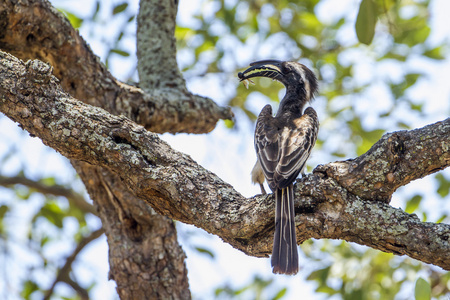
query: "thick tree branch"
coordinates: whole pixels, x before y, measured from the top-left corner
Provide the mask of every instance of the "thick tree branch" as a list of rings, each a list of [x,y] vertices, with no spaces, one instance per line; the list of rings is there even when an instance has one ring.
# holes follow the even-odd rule
[[[0,49],[23,59],[36,58],[51,64],[54,69],[54,75],[60,79],[62,87],[73,96],[91,105],[101,107],[113,114],[125,116],[144,126],[148,130],[159,133],[170,132],[206,133],[212,130],[219,119],[228,119],[233,117],[230,109],[217,106],[211,99],[191,94],[184,88],[172,88],[173,93],[166,89],[149,91],[145,92],[139,88],[127,85],[116,80],[92,52],[86,43],[65,17],[51,6],[48,1],[40,0],[30,0],[28,1],[0,1]]]
[[[419,129],[407,131],[399,131],[384,135],[369,151],[357,158],[328,164],[323,166],[319,166],[313,171],[323,173],[337,180],[340,184],[354,194],[366,199],[389,202],[391,196],[399,187],[407,184],[412,181],[443,169],[450,165],[449,149],[450,145],[450,124],[443,122],[440,127],[430,126]],[[354,173],[360,174],[360,178],[354,177]]]
[[[141,0],[137,20],[138,24],[137,37],[137,49],[139,78],[141,82],[141,87],[148,89],[159,89],[171,93],[174,89],[182,91],[186,89],[185,82],[178,68],[176,57],[175,23],[176,19],[178,5],[177,1]]]
[[[159,215],[144,201],[136,197],[132,191],[128,189],[118,177],[107,170],[87,163],[79,162],[74,162],[73,165],[81,177],[89,180],[87,188],[99,212],[108,241],[110,271],[109,277],[117,282],[117,291],[121,299],[190,299],[190,294],[185,263],[186,256],[178,243],[174,222],[165,216]]]
[[[271,195],[246,199],[215,175],[198,165],[190,157],[172,149],[157,136],[123,117],[114,116],[101,109],[79,102],[63,92],[50,72],[50,68],[37,60],[24,63],[5,53],[0,58],[0,111],[19,123],[33,135],[40,137],[43,142],[66,156],[106,168],[117,174],[134,194],[151,205],[157,212],[183,222],[193,224],[219,236],[227,242],[250,255],[264,256],[270,253],[273,230],[273,200]],[[299,242],[312,237],[344,239],[398,254],[405,254],[450,270],[450,224],[421,223],[415,215],[409,215],[382,202],[370,200],[382,199],[387,192],[382,190],[380,196],[374,192],[372,198],[363,199],[354,192],[377,183],[374,176],[365,177],[368,168],[377,163],[367,159],[354,159],[360,163],[346,178],[346,182],[355,182],[350,191],[320,170],[327,170],[327,166],[319,168],[319,172],[306,177],[296,184],[296,223],[299,230]],[[415,142],[416,157],[406,157],[410,163],[405,164],[403,174],[409,174],[403,184],[447,167],[450,161],[450,118],[407,134],[395,133],[403,146]],[[412,163],[415,158],[428,159],[434,167],[428,169],[428,164]],[[377,144],[386,142],[387,136],[372,147],[377,150]],[[427,149],[430,139],[437,146]],[[404,158],[400,157],[394,162],[401,165]],[[433,158],[439,152],[439,159]],[[406,171],[408,167],[415,170]]]
[[[23,58],[41,58],[54,64],[55,72],[60,75],[63,87],[81,99],[86,99],[89,103],[102,107],[115,114],[125,115],[155,132],[179,132],[202,133],[213,129],[218,119],[232,117],[231,109],[219,107],[209,99],[193,95],[187,91],[179,73],[182,85],[165,84],[148,86],[145,81],[143,86],[148,88],[146,93],[137,88],[119,83],[109,74],[72,27],[44,1],[32,1],[24,3],[14,3],[14,9],[7,11],[18,24],[5,23],[8,30],[15,31],[6,45],[11,47],[13,53],[23,45]],[[110,265],[111,269],[110,276],[117,282],[117,290],[121,299],[168,298],[190,299],[186,267],[184,263],[185,255],[177,242],[175,226],[169,218],[157,215],[146,203],[138,200],[123,184],[119,184],[118,175],[72,160],[72,164],[76,168],[97,208],[108,238]],[[165,68],[170,60],[159,61],[151,58],[153,63],[157,64],[167,74],[174,74],[174,69]],[[164,40],[173,40],[173,31],[171,35],[158,35],[159,40],[154,42],[164,45]],[[158,1],[158,6],[173,5],[173,1]],[[39,38],[27,40],[28,44],[22,44],[21,37],[26,36]],[[168,53],[175,56],[174,51],[167,51],[164,47],[157,50],[161,53]],[[147,39],[159,31],[152,27],[152,31],[147,33]],[[175,14],[171,14],[173,18],[165,21],[175,26]],[[151,21],[155,24],[161,20],[147,20],[147,24]],[[114,182],[109,190],[107,182]],[[55,35],[62,31],[67,31],[62,35]],[[161,17],[156,13],[150,17]],[[140,209],[133,208],[137,203]],[[30,24],[34,24],[30,33]],[[3,37],[0,33],[0,44]]]
[[[54,185],[50,186],[41,182],[32,180],[22,176],[18,176],[10,177],[0,176],[0,186],[9,186],[18,184],[23,185],[36,190],[41,193],[50,195],[66,197],[71,204],[77,207],[84,212],[93,214],[97,216],[97,212],[93,205],[89,204],[81,194],[77,193],[72,189],[59,185]]]
[[[302,199],[300,206],[296,207],[297,217],[300,224],[296,227],[301,231],[299,243],[309,238],[323,238],[340,239],[368,246],[383,251],[399,255],[407,255],[418,260],[436,265],[450,271],[450,224],[438,224],[427,222],[421,222],[415,214],[410,214],[382,202],[363,199],[353,194],[343,187],[334,178],[324,177],[313,174],[297,184],[297,192],[298,198]],[[439,123],[427,126],[439,128]],[[359,173],[354,173],[355,177],[364,176]],[[446,119],[446,124],[450,126],[450,119]]]

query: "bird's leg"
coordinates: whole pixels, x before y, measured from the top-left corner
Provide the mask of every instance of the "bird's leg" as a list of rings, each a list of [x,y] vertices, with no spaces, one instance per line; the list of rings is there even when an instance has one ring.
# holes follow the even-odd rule
[[[258,184],[260,185],[262,195],[267,195],[267,194],[264,187],[262,183]]]

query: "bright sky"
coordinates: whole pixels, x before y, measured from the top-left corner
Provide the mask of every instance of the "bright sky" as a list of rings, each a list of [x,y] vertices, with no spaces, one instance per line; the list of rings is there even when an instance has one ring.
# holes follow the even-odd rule
[[[211,289],[226,282],[235,287],[241,287],[251,282],[256,273],[265,280],[272,279],[276,282],[278,289],[289,285],[290,299],[294,299],[294,295],[303,295],[305,299],[323,299],[327,297],[313,293],[314,286],[310,283],[305,283],[305,271],[293,277],[276,276],[271,273],[270,260],[249,257],[211,235],[197,234],[189,239],[189,245],[197,245],[213,250],[217,257],[213,260],[188,247],[183,247],[188,257],[187,262],[192,293],[198,299],[212,299]],[[214,131],[207,135],[166,135],[162,137],[175,148],[190,155],[201,164],[231,184],[246,197],[259,193],[259,187],[251,185],[249,175],[255,160],[253,144],[253,125],[246,122],[242,122],[238,133],[232,133],[220,123]],[[449,100],[450,96],[448,81],[450,77],[450,59],[436,65],[428,66],[431,77],[416,88],[412,97],[426,97],[431,100],[426,107],[434,117],[426,120],[416,118],[417,127],[446,118],[450,110]],[[51,155],[38,139],[27,138],[17,150],[25,160],[27,172],[30,176],[40,177],[54,174],[63,177],[62,183],[72,177],[67,171],[68,162],[53,151]],[[104,283],[95,288],[94,299],[114,299],[114,282],[106,282],[108,269],[106,241],[104,237],[86,249],[80,257],[81,262],[75,269],[80,278],[89,274],[89,270],[95,269],[104,279]],[[445,0],[434,0],[432,6],[432,25],[436,28],[430,38],[431,42],[449,41],[450,33],[447,14],[450,9],[450,2]],[[220,81],[208,77],[201,80],[188,81],[188,87],[192,92],[211,97],[219,102],[223,100]],[[339,1],[339,6],[335,6],[335,1],[328,0],[321,5],[316,13],[322,19],[337,17],[357,8],[359,1],[353,0]],[[112,35],[120,24],[109,24],[101,29],[83,28],[79,31],[89,43],[96,55],[105,56],[103,40],[96,39],[98,31],[104,36]],[[54,0],[55,5],[65,8],[82,16],[92,12],[92,1],[86,0],[80,1]],[[192,22],[192,15],[199,8],[201,1],[180,1],[178,21],[185,23]],[[0,117],[0,135],[3,141],[14,143],[20,129],[6,118]],[[118,77],[127,72],[126,61],[117,58],[111,60],[111,72]],[[431,195],[436,188],[428,182],[427,184],[410,185],[405,193],[411,195],[418,190]],[[15,161],[1,167],[2,175],[14,175],[20,161]],[[358,71],[362,81],[368,73],[374,73],[373,66],[362,64]],[[313,153],[309,162],[311,166],[328,162],[327,158]],[[255,99],[251,105],[258,112],[266,103],[264,99]],[[312,268],[300,250],[300,259],[301,269]],[[357,108],[363,114],[371,110],[371,106],[361,102]],[[191,226],[183,225],[178,227],[181,234],[194,230]],[[313,104],[319,112],[323,111],[323,101],[319,100]],[[136,48],[131,37],[128,42],[131,53]],[[6,151],[5,143],[0,143],[0,155]],[[402,201],[394,199],[393,206],[403,206]],[[354,38],[353,28],[348,28],[348,34]],[[384,95],[372,94],[376,101]],[[138,5],[136,0],[130,3],[137,10]],[[111,1],[102,1],[102,5],[107,6]],[[70,253],[70,244],[63,251]],[[416,62],[418,68],[422,66],[421,62]],[[265,295],[268,299],[275,294]],[[258,86],[250,86],[256,91]],[[97,225],[92,221],[93,229]]]

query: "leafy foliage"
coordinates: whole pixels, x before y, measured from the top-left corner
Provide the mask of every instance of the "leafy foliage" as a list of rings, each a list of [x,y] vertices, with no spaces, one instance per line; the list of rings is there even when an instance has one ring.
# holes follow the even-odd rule
[[[356,21],[355,28],[358,39],[360,42],[368,45],[372,42],[375,32],[375,27],[377,19],[376,7],[373,0],[362,0],[360,6],[358,16]]]
[[[9,294],[14,295],[9,289],[9,285],[16,280],[22,281],[20,295],[24,299],[42,299],[48,290],[51,283],[44,279],[55,280],[57,274],[64,264],[68,255],[80,240],[92,234],[99,222],[93,214],[84,208],[91,206],[79,190],[80,183],[74,178],[61,185],[61,178],[56,178],[51,176],[39,178],[32,176],[29,168],[14,163],[24,159],[19,151],[0,151],[0,174],[8,173],[9,177],[0,175],[0,260],[7,273],[1,272],[0,297],[10,299]],[[76,299],[75,292],[54,292],[53,296],[64,296],[68,299]],[[43,152],[39,159],[45,165],[48,158],[56,154]],[[19,148],[23,139],[19,139],[9,145],[11,149]],[[97,280],[87,279],[81,286],[82,288],[88,280],[87,287],[93,287]],[[77,201],[84,201],[86,206],[79,206]],[[0,117],[0,123],[4,123],[5,117]],[[76,278],[72,277],[74,282],[78,285]],[[67,279],[71,272],[69,267]]]
[[[333,1],[317,0],[294,1],[244,0],[202,0],[200,8],[188,23],[178,22],[175,34],[177,41],[179,64],[188,82],[214,75],[222,84],[223,104],[233,107],[241,118],[225,123],[239,134],[237,124],[254,122],[263,103],[277,104],[282,93],[282,85],[268,79],[256,79],[257,89],[245,89],[236,78],[237,72],[255,60],[268,58],[298,60],[314,69],[320,80],[320,94],[315,105],[320,111],[322,129],[317,144],[317,155],[330,161],[362,154],[387,131],[412,128],[421,122],[436,121],[430,112],[427,101],[433,100],[413,92],[427,80],[427,73],[418,64],[437,64],[448,57],[448,48],[444,42],[430,42],[430,1],[363,0],[348,6],[342,13],[334,12]],[[410,299],[414,296],[418,299],[445,299],[450,293],[450,275],[434,268],[403,258],[342,242],[330,241],[307,241],[301,247],[313,267],[303,272],[309,272],[307,279],[315,284],[317,293],[335,299]],[[21,297],[28,299],[41,298],[50,284],[41,280],[42,274],[55,276],[65,259],[63,252],[56,255],[49,250],[74,244],[94,230],[96,217],[74,205],[67,197],[50,195],[38,189],[20,185],[8,185],[0,200],[0,251],[5,261],[14,255],[9,250],[14,243],[29,251],[38,263],[28,265],[26,274],[22,274]],[[80,16],[66,8],[61,10],[75,28],[94,41],[93,49],[108,67],[113,68],[117,61],[127,69],[112,73],[124,81],[137,81],[135,51],[132,42],[135,38],[135,10],[131,1],[110,2],[92,1],[92,8],[88,14]],[[238,288],[224,284],[214,290],[217,298],[283,299],[290,289],[278,286],[271,280],[256,276],[253,281]],[[430,213],[425,204],[431,198],[422,191],[400,194],[406,212],[422,214],[424,222]],[[434,176],[435,194],[443,203],[449,199],[450,181],[448,174],[439,173]],[[23,204],[32,207],[32,215],[28,216],[25,233],[21,236],[16,235],[15,220]],[[0,153],[0,174],[5,171],[1,167],[20,160],[12,150]],[[212,260],[217,258],[213,249],[196,243],[192,248]],[[34,180],[48,186],[53,186],[60,180],[48,175]],[[448,214],[443,209],[433,218],[439,222],[448,222]],[[62,184],[66,189],[80,191],[77,181],[74,177],[72,182]],[[25,176],[28,171],[23,165],[15,168],[14,176]],[[99,30],[114,23],[115,31]],[[92,280],[84,285],[87,290],[97,282]],[[77,297],[70,293],[58,296]],[[13,267],[21,264],[14,259]]]
[[[324,1],[280,1],[276,3],[264,0],[254,1],[216,1],[203,1],[203,8],[195,17],[195,26],[179,25],[176,32],[179,52],[187,59],[180,59],[181,65],[188,79],[217,73],[228,90],[236,89],[236,93],[225,103],[242,112],[253,123],[262,106],[255,110],[252,100],[264,98],[266,103],[277,103],[282,91],[282,85],[268,79],[255,79],[257,89],[236,85],[236,73],[253,61],[268,58],[297,60],[315,69],[320,79],[320,93],[317,106],[325,107],[321,117],[322,129],[317,145],[322,155],[327,156],[331,160],[365,153],[388,130],[417,128],[416,119],[425,117],[426,99],[413,96],[411,91],[421,84],[427,75],[420,69],[410,67],[410,62],[419,56],[430,63],[444,59],[446,55],[445,45],[427,42],[431,32],[429,16],[429,1],[364,0],[350,12],[327,19],[325,13],[333,7]],[[343,299],[392,299],[408,285],[410,291],[405,298],[410,299],[413,293],[412,283],[416,282],[419,273],[426,269],[429,274],[440,274],[439,272],[407,259],[400,259],[391,255],[368,249],[356,248],[345,243],[332,243],[322,242],[323,247],[314,253],[306,251],[306,255],[321,262],[321,267],[310,273],[307,279],[318,283],[317,292]],[[406,212],[420,212],[425,222],[428,211],[422,207],[428,197],[417,194],[404,198]],[[438,194],[442,197],[448,197],[448,181],[443,174],[437,174]],[[434,298],[448,294],[448,280],[441,274],[440,288],[430,293]],[[324,263],[329,252],[334,263]],[[445,221],[447,214],[440,214],[438,221]],[[353,36],[348,26],[353,26]]]
[[[415,299],[418,300],[427,300],[431,299],[431,289],[430,285],[427,281],[420,277],[420,278],[417,279],[415,287]]]

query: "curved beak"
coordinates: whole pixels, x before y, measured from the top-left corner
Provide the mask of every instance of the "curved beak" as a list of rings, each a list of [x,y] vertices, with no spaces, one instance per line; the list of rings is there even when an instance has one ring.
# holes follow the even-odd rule
[[[252,66],[243,72],[239,72],[238,75],[241,81],[247,80],[254,77],[266,77],[282,81],[281,65],[282,61],[276,60],[263,60],[259,61],[253,62],[249,65]]]

